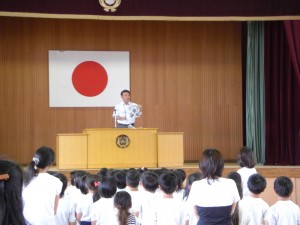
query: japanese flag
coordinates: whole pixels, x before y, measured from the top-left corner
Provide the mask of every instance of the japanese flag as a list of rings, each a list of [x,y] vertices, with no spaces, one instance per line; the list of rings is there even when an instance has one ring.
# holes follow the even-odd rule
[[[49,54],[49,103],[50,107],[114,107],[120,100],[120,92],[125,89],[130,89],[130,79],[129,56],[129,52],[121,51],[65,51],[51,50]]]

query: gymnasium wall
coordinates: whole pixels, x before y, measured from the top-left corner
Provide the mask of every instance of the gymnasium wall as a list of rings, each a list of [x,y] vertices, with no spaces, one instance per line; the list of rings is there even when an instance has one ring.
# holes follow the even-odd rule
[[[57,133],[81,133],[84,128],[104,128],[113,126],[112,112],[113,108],[49,108],[48,50],[130,51],[130,69],[132,100],[143,105],[144,114],[136,123],[137,127],[157,128],[161,132],[184,132],[184,158],[186,162],[198,160],[204,148],[209,147],[219,148],[226,160],[235,160],[237,151],[242,145],[242,83],[241,60],[241,22],[184,22],[152,21],[110,21],[18,18],[0,17],[1,32],[0,42],[0,155],[26,165],[30,161],[34,152],[39,146],[44,145],[55,148],[55,138]]]

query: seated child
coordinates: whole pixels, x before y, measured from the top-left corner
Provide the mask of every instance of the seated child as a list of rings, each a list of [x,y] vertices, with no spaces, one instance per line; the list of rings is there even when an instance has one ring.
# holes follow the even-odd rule
[[[147,171],[141,174],[141,186],[143,187],[143,191],[141,191],[140,196],[140,201],[137,203],[139,204],[136,208],[134,212],[135,216],[139,218],[139,223],[143,225],[151,225],[155,224],[154,210],[153,203],[154,205],[154,200],[156,197],[155,192],[158,187],[158,178],[157,174],[152,171]]]
[[[300,225],[300,211],[299,207],[295,203],[290,200],[290,195],[292,194],[293,190],[293,184],[290,178],[283,176],[281,176],[276,179],[274,183],[274,190],[276,193],[278,197],[278,201],[273,205],[269,208],[268,213],[267,220],[269,225]]]
[[[114,177],[108,176],[102,178],[99,183],[98,188],[101,198],[92,205],[91,214],[91,219],[92,225],[113,225],[118,224],[118,223],[114,208],[114,200],[113,198],[117,190],[117,186]]]
[[[266,221],[267,211],[269,207],[267,203],[261,198],[260,199],[260,194],[265,190],[266,186],[266,179],[262,176],[258,174],[254,174],[249,177],[248,182],[248,188],[250,192],[250,196],[244,196],[242,200],[239,201],[239,217],[240,225],[254,225],[267,224]]]
[[[162,197],[157,197],[154,202],[154,207],[156,224],[159,225],[178,225],[185,224],[184,217],[184,211],[183,204],[173,197],[173,193],[176,191],[178,183],[178,177],[172,172],[167,171],[169,172],[164,172],[159,178],[159,187],[162,193]]]
[[[55,172],[53,173],[51,173],[51,174],[59,179],[62,183],[62,189],[60,194],[60,198],[57,209],[57,212],[55,216],[56,224],[63,224],[74,225],[76,224],[75,211],[75,210],[72,203],[68,197],[66,196],[65,195],[65,191],[67,187],[68,181],[65,175],[61,173]]]
[[[114,205],[116,208],[118,212],[117,213],[117,217],[120,225],[136,225],[136,221],[134,216],[132,213],[128,212],[132,205],[131,202],[131,197],[129,193],[125,191],[119,191],[121,192],[117,192],[114,198]]]

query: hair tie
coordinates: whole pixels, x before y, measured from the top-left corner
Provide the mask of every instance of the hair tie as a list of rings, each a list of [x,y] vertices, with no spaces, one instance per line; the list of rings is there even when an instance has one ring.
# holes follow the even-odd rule
[[[0,182],[1,180],[5,180],[9,179],[9,174],[1,174],[0,177]]]
[[[95,181],[94,184],[95,187],[98,187],[99,184],[100,183]]]
[[[35,157],[34,156],[32,160],[34,163],[36,167],[38,165],[40,161],[39,158]]]

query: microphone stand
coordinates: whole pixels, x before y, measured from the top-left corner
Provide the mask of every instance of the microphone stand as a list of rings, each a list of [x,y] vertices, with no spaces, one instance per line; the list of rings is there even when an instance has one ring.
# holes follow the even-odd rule
[[[117,128],[117,118],[116,120],[117,117],[116,112],[116,108],[114,111],[114,128]]]

